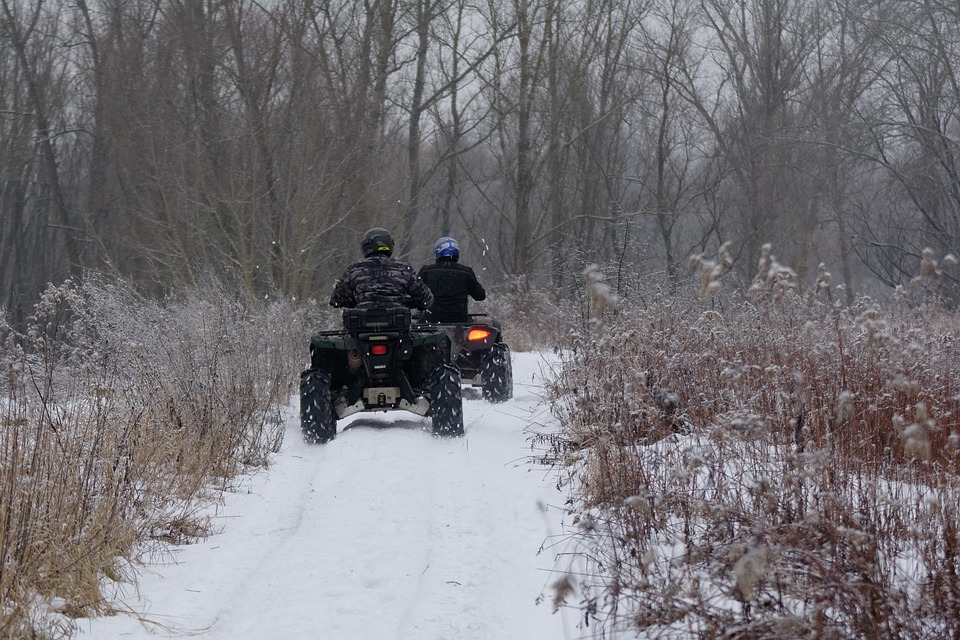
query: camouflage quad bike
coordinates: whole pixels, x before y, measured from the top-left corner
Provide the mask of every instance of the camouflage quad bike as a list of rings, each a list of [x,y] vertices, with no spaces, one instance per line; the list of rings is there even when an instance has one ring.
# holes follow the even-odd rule
[[[387,309],[348,309],[343,312],[344,329],[320,332],[310,340],[311,367],[300,375],[300,414],[303,437],[307,443],[325,443],[336,437],[338,420],[358,412],[403,410],[432,418],[432,433],[437,436],[463,436],[463,420],[460,371],[450,362],[445,333],[437,328],[412,327],[410,310],[405,308]]]
[[[511,356],[509,347],[502,341],[502,328],[500,322],[483,314],[471,314],[472,321],[468,323],[446,324],[432,325],[443,329],[450,343],[450,358],[460,370],[462,383],[481,388],[482,396],[485,400],[496,403],[504,402],[513,397],[513,385]]]

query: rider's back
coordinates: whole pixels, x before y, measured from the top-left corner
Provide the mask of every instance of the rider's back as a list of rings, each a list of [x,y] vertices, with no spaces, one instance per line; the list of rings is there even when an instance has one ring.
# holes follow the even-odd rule
[[[468,295],[478,301],[485,299],[485,292],[471,268],[454,261],[444,260],[421,267],[419,273],[420,277],[426,284],[434,295],[434,301],[430,309],[430,319],[435,322],[445,323],[456,322],[467,322],[471,319],[468,314]]]
[[[422,304],[421,300],[426,297],[418,290],[423,286],[417,282],[417,276],[412,267],[388,256],[376,255],[349,265],[336,285],[331,300],[332,306],[362,308],[383,307],[383,308],[407,306],[411,302],[409,297],[413,297],[415,306]]]

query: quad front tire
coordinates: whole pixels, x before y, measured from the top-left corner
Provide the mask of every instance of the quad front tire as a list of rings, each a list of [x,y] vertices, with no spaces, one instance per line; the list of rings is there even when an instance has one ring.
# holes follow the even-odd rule
[[[432,431],[435,436],[442,437],[458,437],[464,435],[460,372],[457,367],[449,364],[437,365],[431,372],[429,388],[431,400],[430,413],[432,420]]]
[[[512,365],[509,347],[504,343],[496,343],[482,356],[480,369],[482,388],[482,394],[484,399],[490,402],[501,403],[513,397]]]
[[[320,444],[328,442],[334,439],[336,435],[336,414],[333,408],[330,389],[331,377],[328,372],[317,369],[311,369],[301,373],[300,386],[300,408],[301,430],[305,442],[309,444]]]

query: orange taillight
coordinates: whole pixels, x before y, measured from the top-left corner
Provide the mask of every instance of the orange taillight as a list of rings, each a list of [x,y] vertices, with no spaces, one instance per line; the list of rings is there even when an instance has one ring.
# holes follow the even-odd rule
[[[479,328],[472,328],[469,332],[467,338],[468,341],[481,341],[487,339],[491,334],[490,330]]]

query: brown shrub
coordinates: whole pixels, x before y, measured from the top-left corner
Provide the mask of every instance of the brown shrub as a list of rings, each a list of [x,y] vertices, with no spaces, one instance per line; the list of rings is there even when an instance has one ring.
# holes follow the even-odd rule
[[[265,465],[283,436],[281,410],[288,405],[302,354],[302,316],[283,300],[252,306],[242,303],[223,286],[213,283],[163,303],[146,300],[126,286],[93,278],[80,287],[70,282],[47,290],[23,334],[1,322],[4,399],[0,399],[0,585],[4,608],[0,616],[0,637],[55,636],[69,632],[72,618],[106,610],[99,590],[102,578],[133,579],[123,570],[155,541],[184,541],[205,533],[207,524],[200,508],[215,499],[250,465]]]
[[[743,637],[804,637],[954,637],[960,633],[960,578],[955,517],[960,511],[960,488],[957,483],[960,403],[960,329],[954,316],[934,307],[888,312],[865,300],[852,310],[802,299],[788,291],[756,301],[739,298],[700,300],[690,293],[622,307],[602,331],[585,330],[570,338],[563,355],[563,369],[551,389],[554,411],[563,427],[555,452],[574,479],[578,543],[588,579],[581,581],[583,607],[609,629],[633,625],[653,637],[688,634],[719,638],[739,629]]]

